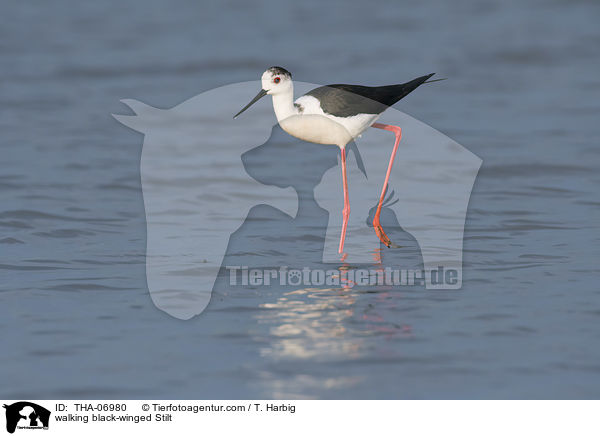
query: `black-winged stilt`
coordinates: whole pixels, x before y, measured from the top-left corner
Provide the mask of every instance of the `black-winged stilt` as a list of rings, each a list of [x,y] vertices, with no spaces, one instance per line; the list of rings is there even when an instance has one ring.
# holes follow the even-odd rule
[[[392,131],[396,136],[379,202],[373,221],[373,226],[380,240],[388,247],[394,246],[380,225],[380,214],[394,160],[401,137],[401,127],[375,122],[384,111],[424,83],[429,83],[443,79],[428,81],[435,73],[422,76],[403,84],[373,87],[341,84],[328,85],[314,89],[294,101],[292,74],[282,67],[275,66],[266,70],[261,77],[262,89],[250,102],[233,117],[235,118],[265,95],[272,95],[274,111],[281,128],[289,134],[302,140],[320,144],[337,145],[341,151],[341,156],[344,203],[342,228],[339,247],[339,253],[343,252],[346,231],[350,209],[346,168],[346,145],[370,127]]]

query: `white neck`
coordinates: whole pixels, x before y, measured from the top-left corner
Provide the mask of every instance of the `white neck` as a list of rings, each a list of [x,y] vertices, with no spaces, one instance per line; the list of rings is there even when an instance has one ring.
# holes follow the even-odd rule
[[[296,108],[293,103],[293,86],[290,86],[289,90],[284,93],[277,93],[272,96],[274,111],[276,115],[278,122],[282,121],[289,117],[298,113]]]

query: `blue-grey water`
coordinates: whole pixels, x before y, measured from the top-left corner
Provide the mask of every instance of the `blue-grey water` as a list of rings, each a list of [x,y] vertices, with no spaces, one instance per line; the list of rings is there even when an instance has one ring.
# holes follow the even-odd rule
[[[475,398],[600,398],[599,175],[600,109],[600,4],[592,0],[413,2],[338,1],[178,3],[154,0],[142,2],[4,2],[0,30],[0,184],[2,196],[0,206],[0,398]],[[118,100],[131,97],[161,108],[170,108],[199,93],[230,83],[253,80],[269,65],[283,65],[306,83],[396,84],[433,71],[450,79],[411,94],[398,108],[438,129],[484,159],[470,201],[465,231],[463,287],[457,291],[429,291],[422,289],[257,289],[242,293],[218,283],[207,311],[190,321],[178,321],[155,308],[148,293],[145,271],[146,225],[140,178],[141,135],[119,124],[110,114],[128,111]],[[252,262],[254,253],[245,253],[245,261]]]

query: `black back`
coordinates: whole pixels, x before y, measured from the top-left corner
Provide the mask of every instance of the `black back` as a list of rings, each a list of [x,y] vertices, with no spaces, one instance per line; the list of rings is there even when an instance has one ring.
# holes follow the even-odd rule
[[[423,76],[403,84],[374,87],[356,85],[338,84],[329,85],[317,88],[310,91],[306,95],[312,96],[318,99],[321,107],[324,112],[331,115],[341,117],[348,117],[360,114],[379,114],[381,113],[407,95],[435,74],[435,73]]]

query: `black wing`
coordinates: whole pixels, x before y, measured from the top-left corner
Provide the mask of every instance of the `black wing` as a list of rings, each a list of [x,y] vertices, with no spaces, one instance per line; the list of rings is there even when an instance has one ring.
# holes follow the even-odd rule
[[[348,117],[360,114],[380,114],[390,106],[394,104],[414,90],[434,74],[430,74],[413,80],[404,84],[375,87],[371,87],[356,85],[336,84],[320,87],[309,91],[306,95],[312,96],[318,99],[321,107],[324,112],[331,115],[341,117]]]

